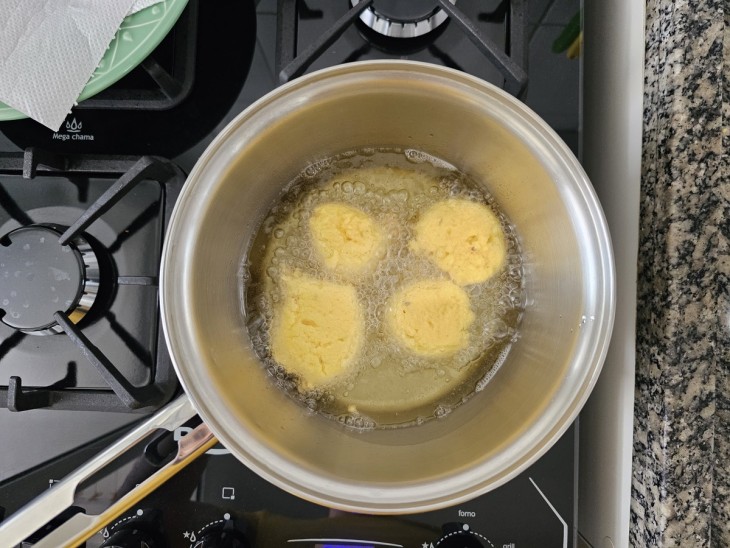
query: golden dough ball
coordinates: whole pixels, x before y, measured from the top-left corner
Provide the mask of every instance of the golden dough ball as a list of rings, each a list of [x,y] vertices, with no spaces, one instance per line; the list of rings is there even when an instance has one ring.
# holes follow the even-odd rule
[[[324,203],[315,207],[309,221],[309,226],[314,247],[325,267],[336,273],[344,275],[358,275],[373,269],[385,250],[385,240],[383,232],[373,218],[357,208],[341,203]]]
[[[469,329],[475,318],[468,296],[462,288],[447,280],[419,280],[406,286],[393,295],[387,310],[387,323],[395,337],[409,350],[420,355],[430,357],[441,357],[453,354],[467,346],[469,341]]]
[[[290,372],[298,375],[306,388],[327,383],[346,371],[358,355],[362,347],[365,329],[363,312],[355,289],[352,285],[311,278],[298,273],[282,275],[282,300],[275,309],[271,331],[271,345],[272,357]]]
[[[426,256],[451,277],[453,281],[462,286],[486,281],[502,268],[506,257],[506,242],[499,220],[487,206],[463,199],[449,199],[435,204],[426,210],[420,217],[415,226],[415,237],[410,244],[411,249]]]

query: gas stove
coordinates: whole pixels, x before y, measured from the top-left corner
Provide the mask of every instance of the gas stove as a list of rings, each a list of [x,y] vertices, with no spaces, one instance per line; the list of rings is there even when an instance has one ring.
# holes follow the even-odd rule
[[[167,403],[180,390],[161,334],[158,305],[158,279],[161,248],[168,219],[186,175],[209,142],[237,114],[272,89],[306,73],[337,64],[370,59],[409,59],[449,66],[485,79],[529,103],[573,146],[577,143],[579,71],[571,67],[557,87],[537,50],[546,39],[540,23],[556,2],[437,0],[416,3],[381,0],[290,0],[216,3],[192,0],[171,33],[142,65],[109,89],[75,107],[57,133],[27,119],[0,123],[0,417],[5,442],[0,445],[0,505],[4,518],[123,435],[136,421]],[[85,543],[89,546],[136,546],[469,547],[574,546],[577,505],[577,429],[574,425],[540,461],[505,485],[470,502],[435,512],[391,518],[346,514],[298,499],[256,477],[219,445]],[[77,492],[73,512],[96,513],[165,460],[161,450],[191,430],[192,424],[153,440]],[[38,516],[39,527],[55,516]],[[578,11],[579,1],[564,3]],[[559,101],[545,101],[553,93]]]

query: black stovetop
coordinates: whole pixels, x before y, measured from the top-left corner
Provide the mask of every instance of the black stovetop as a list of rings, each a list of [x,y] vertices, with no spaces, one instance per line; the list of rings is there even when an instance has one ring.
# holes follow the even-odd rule
[[[275,87],[302,74],[336,64],[369,59],[411,59],[465,70],[524,98],[525,72],[529,80],[526,2],[519,0],[459,0],[451,18],[427,36],[399,39],[382,36],[359,21],[364,3],[353,9],[350,0],[271,0],[216,3],[192,0],[177,25],[148,61],[108,90],[74,108],[59,132],[52,132],[30,120],[0,122],[0,240],[24,225],[51,227],[63,234],[91,209],[94,221],[79,230],[99,257],[101,277],[95,303],[78,323],[58,321],[57,333],[41,335],[20,331],[0,321],[0,421],[5,440],[0,446],[0,505],[8,515],[114,440],[135,420],[167,401],[178,388],[161,335],[156,298],[160,251],[166,223],[183,179],[212,138],[238,113]],[[252,546],[460,546],[573,546],[576,504],[575,463],[576,429],[574,425],[548,453],[524,473],[493,492],[457,507],[420,515],[395,518],[345,515],[292,497],[258,478],[219,446],[144,501],[118,525],[99,533],[86,544],[100,547],[110,536],[151,529],[159,546],[194,546],[221,528],[247,529]],[[101,502],[112,499],[147,466],[143,457],[133,459],[78,495],[78,506],[94,513]],[[380,10],[408,11],[407,3],[381,1]],[[134,179],[119,196],[110,198],[121,181]],[[150,163],[167,167],[139,174],[140,166]],[[0,254],[0,276],[16,274],[3,266]],[[25,302],[16,302],[14,312],[21,313]]]

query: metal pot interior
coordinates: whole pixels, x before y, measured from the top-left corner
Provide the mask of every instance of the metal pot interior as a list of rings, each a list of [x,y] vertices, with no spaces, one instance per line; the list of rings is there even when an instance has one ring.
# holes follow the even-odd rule
[[[179,377],[202,417],[221,440],[244,464],[283,489],[331,507],[371,513],[393,513],[429,510],[474,497],[507,481],[543,454],[575,418],[599,374],[613,322],[613,264],[607,228],[593,190],[577,161],[554,133],[522,104],[490,85],[456,71],[412,62],[369,62],[346,65],[304,77],[269,94],[234,120],[209,147],[185,184],[170,225],[163,258],[162,304],[167,340]],[[271,383],[250,345],[240,291],[241,266],[260,222],[290,180],[308,164],[338,152],[368,146],[414,147],[443,159],[483,182],[516,226],[524,254],[527,304],[519,335],[502,367],[485,389],[443,419],[404,429],[358,432],[305,411]]]

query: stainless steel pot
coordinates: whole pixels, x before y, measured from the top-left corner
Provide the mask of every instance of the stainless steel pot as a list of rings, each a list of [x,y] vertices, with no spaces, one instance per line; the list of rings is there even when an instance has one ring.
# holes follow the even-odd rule
[[[475,497],[508,481],[545,453],[577,416],[598,377],[609,341],[614,315],[614,268],[608,229],[594,191],[575,157],[553,131],[526,106],[490,84],[457,71],[428,64],[399,61],[351,63],[305,76],[268,94],[232,121],[206,150],[181,192],[168,230],[162,265],[161,306],[168,346],[179,377],[193,405],[211,431],[244,464],[280,488],[317,503],[349,511],[390,514],[432,510]],[[305,166],[334,153],[367,146],[393,146],[418,148],[449,162],[485,184],[517,228],[524,255],[527,304],[519,336],[500,371],[483,390],[444,419],[405,429],[357,432],[306,411],[271,384],[252,348],[247,331],[241,292],[242,266],[255,230],[286,184]]]
[[[606,224],[591,185],[575,157],[547,125],[521,103],[491,85],[460,72],[428,64],[383,61],[348,64],[304,77],[271,93],[236,118],[209,147],[187,180],[170,224],[163,260],[162,307],[167,340],[180,380],[206,424],[243,463],[279,487],[320,504],[358,512],[387,513],[426,511],[468,499],[506,482],[543,454],[576,417],[600,371],[613,322],[614,290],[612,255]],[[251,348],[240,294],[241,266],[257,227],[286,184],[306,165],[340,151],[374,145],[414,147],[444,159],[483,182],[516,226],[524,253],[527,307],[518,339],[502,368],[483,391],[444,420],[395,431],[352,432],[329,420],[309,414],[273,386]]]

